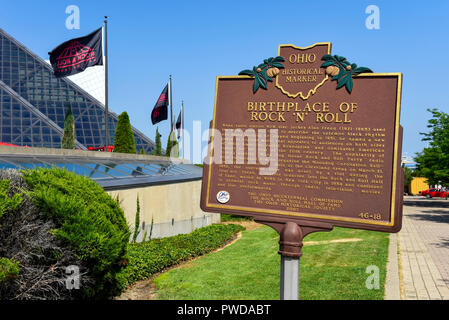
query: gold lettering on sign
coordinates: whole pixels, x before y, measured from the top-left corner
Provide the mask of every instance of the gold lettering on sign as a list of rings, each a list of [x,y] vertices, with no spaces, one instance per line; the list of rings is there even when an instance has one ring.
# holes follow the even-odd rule
[[[310,63],[314,63],[316,60],[317,59],[316,54],[312,53],[299,53],[295,54],[291,54],[289,57],[289,62],[293,64],[299,64]]]
[[[250,116],[250,121],[255,122],[262,122],[266,121],[275,122],[286,122],[286,118],[291,114],[294,118],[296,122],[304,122],[306,117],[315,114],[315,123],[334,123],[349,124],[351,123],[350,114],[355,113],[358,109],[358,104],[353,102],[342,102],[335,106],[331,112],[331,103],[326,101],[320,102],[287,102],[265,101],[249,101],[247,104],[247,110]]]
[[[317,75],[323,75],[324,73],[323,69],[321,68],[305,68],[295,69],[289,68],[291,69],[283,69],[281,73],[281,74],[286,76],[284,80],[288,83],[296,83],[313,82],[317,82]],[[291,55],[294,56],[296,55]]]

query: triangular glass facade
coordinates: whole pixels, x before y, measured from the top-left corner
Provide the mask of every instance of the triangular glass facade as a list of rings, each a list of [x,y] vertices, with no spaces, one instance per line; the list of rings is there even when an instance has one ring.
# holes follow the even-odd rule
[[[59,148],[61,144],[62,131],[56,124],[52,123],[43,115],[37,112],[34,107],[28,104],[15,94],[0,80],[0,141],[23,146],[38,146],[52,148]],[[83,148],[78,141],[77,148]]]
[[[9,114],[11,129],[15,127],[14,123],[20,123],[21,129],[20,134],[18,128],[14,132],[2,134],[0,141],[24,146],[60,148],[65,112],[70,102],[75,119],[75,137],[79,143],[77,148],[99,147],[105,145],[104,106],[98,101],[71,81],[65,78],[57,78],[53,75],[51,66],[2,30],[0,29],[0,82],[2,100],[0,105],[2,122],[4,115]],[[34,108],[34,114],[41,114],[39,121],[41,137],[31,138],[24,133],[25,127],[29,122],[20,115],[28,115],[29,108]],[[153,141],[133,127],[134,136],[137,150],[144,149],[146,153],[151,153],[154,145]],[[109,112],[109,132],[110,140],[108,145],[113,145],[115,131],[117,120],[117,115]],[[30,130],[37,134],[38,130],[30,117]],[[45,132],[50,131],[51,142],[47,141],[47,133],[42,133],[45,126]],[[16,106],[17,110],[8,111],[8,104]],[[3,107],[3,97],[15,102],[7,102]],[[24,135],[19,137],[15,134]],[[9,132],[6,128],[4,132]],[[56,132],[61,132],[59,136]]]

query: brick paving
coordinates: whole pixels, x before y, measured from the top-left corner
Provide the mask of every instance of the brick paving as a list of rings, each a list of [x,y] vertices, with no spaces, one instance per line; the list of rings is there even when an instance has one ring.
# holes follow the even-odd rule
[[[403,229],[396,235],[391,235],[389,266],[387,273],[386,295],[384,299],[395,299],[399,298],[405,300],[449,300],[449,200],[430,199],[407,197],[404,200],[404,206]],[[394,263],[398,263],[398,268],[394,268]],[[398,260],[393,259],[396,252]]]

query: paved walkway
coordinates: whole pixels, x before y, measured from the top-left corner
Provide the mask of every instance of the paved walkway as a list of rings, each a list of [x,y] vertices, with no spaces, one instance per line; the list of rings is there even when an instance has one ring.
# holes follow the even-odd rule
[[[402,230],[397,234],[391,234],[390,239],[389,262],[388,261],[385,299],[390,300],[449,300],[449,200],[427,199],[422,198],[406,197],[404,201],[404,213]]]

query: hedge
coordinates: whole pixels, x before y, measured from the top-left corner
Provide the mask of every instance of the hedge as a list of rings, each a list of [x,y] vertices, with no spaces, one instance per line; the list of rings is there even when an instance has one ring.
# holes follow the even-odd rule
[[[95,285],[82,289],[85,298],[106,298],[119,292],[120,282],[117,276],[127,261],[126,251],[130,233],[123,211],[113,199],[95,182],[85,177],[80,176],[66,170],[58,169],[41,169],[23,172],[23,177],[31,190],[31,195],[35,203],[40,209],[45,218],[55,223],[57,228],[53,231],[54,237],[68,246],[79,260],[89,269],[89,273],[95,278]]]
[[[188,259],[202,255],[211,251],[221,246],[232,239],[236,233],[245,230],[243,226],[231,224],[223,225],[219,224],[217,225],[212,225],[198,229],[189,234],[185,234],[159,239],[152,239],[151,241],[128,245],[128,249],[129,263],[123,270],[121,275],[123,288],[137,281],[148,279],[154,274]]]
[[[254,219],[253,217],[249,216],[242,216],[226,214],[221,214],[221,221],[223,222],[240,221],[253,221]]]

